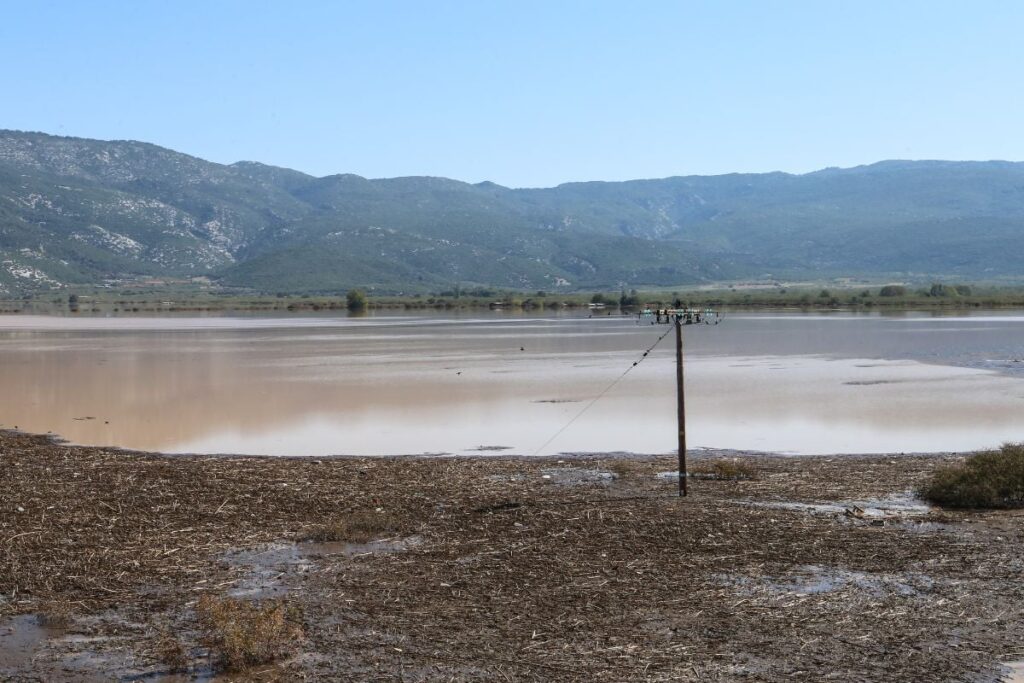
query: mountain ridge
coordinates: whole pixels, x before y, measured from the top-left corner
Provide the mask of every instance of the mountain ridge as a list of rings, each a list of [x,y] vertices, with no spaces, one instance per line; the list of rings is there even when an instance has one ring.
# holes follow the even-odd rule
[[[846,169],[828,168],[801,174],[778,172],[564,183],[551,188],[509,188],[490,181],[471,183],[431,175],[372,179],[345,173],[320,177],[255,161],[220,164],[144,142],[95,140],[0,129],[0,294],[73,285],[120,283],[146,277],[209,277],[225,285],[281,292],[331,291],[358,286],[389,292],[428,291],[456,284],[538,289],[684,285],[746,277],[863,275],[977,278],[1020,277],[1013,253],[1024,253],[1024,163],[1004,161],[887,160]]]

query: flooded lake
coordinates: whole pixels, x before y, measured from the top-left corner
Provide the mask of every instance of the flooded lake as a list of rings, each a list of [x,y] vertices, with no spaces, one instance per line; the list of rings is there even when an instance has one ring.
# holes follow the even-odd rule
[[[661,454],[675,448],[675,377],[672,334],[590,408],[586,407],[670,328],[621,316],[574,314],[555,317],[476,313],[461,315],[379,315],[367,317],[299,317],[119,318],[0,316],[0,425],[35,432],[52,432],[75,443],[183,453],[236,453],[277,455],[539,453],[624,451]],[[722,324],[685,327],[688,441],[691,446],[800,453],[961,451],[1024,438],[1024,313],[965,314],[727,314]]]

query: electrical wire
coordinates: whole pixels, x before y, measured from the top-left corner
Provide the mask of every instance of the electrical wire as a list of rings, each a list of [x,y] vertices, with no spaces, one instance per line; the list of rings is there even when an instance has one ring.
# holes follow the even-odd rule
[[[613,388],[631,371],[640,364],[669,333],[672,332],[674,326],[670,326],[668,330],[657,338],[654,343],[643,352],[639,359],[635,361],[618,377],[589,402],[572,418],[553,435],[538,448],[532,455],[534,456],[538,455],[596,403]]]

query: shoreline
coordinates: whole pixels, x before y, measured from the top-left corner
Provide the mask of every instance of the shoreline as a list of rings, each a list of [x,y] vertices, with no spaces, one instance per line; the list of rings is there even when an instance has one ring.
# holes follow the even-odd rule
[[[535,455],[491,451],[468,454],[458,453],[329,454],[325,455],[282,455],[231,453],[182,453],[136,449],[118,446],[77,444],[53,432],[43,433],[4,427],[0,427],[0,436],[23,436],[47,439],[55,446],[88,449],[99,449],[128,456],[142,456],[184,460],[203,459],[242,459],[310,461],[327,460],[357,460],[366,459],[399,460],[501,459],[530,461],[535,460],[637,460],[677,458],[677,451],[653,453],[622,451],[568,451],[555,454]],[[815,459],[824,458],[867,459],[902,457],[925,458],[964,457],[985,447],[956,451],[934,451],[867,453],[790,453],[782,451],[764,451],[711,447],[687,448],[687,459],[742,458]]]
[[[167,682],[211,675],[218,661],[197,620],[196,602],[202,595],[265,604],[277,600],[296,613],[305,636],[290,655],[260,670],[267,680],[322,679],[401,680],[414,670],[419,679],[672,680],[967,680],[995,682],[1024,639],[1024,592],[1017,567],[1024,550],[1024,511],[962,512],[923,507],[911,495],[936,467],[959,455],[765,456],[717,453],[695,458],[689,497],[676,496],[673,456],[413,457],[284,458],[261,456],[173,456],[62,444],[49,436],[0,431],[0,676],[3,680],[108,680],[112,676]],[[389,521],[375,541],[306,541],[366,513]],[[174,674],[157,647],[169,632],[187,655],[183,673]],[[715,463],[742,464],[752,475],[738,480],[717,479]],[[36,640],[4,648],[16,632]]]
[[[660,289],[639,293],[639,302],[620,303],[615,293],[571,292],[526,292],[495,290],[493,296],[446,296],[442,295],[398,296],[381,295],[369,299],[364,307],[350,310],[344,294],[293,294],[281,297],[258,293],[232,294],[176,290],[133,294],[105,291],[79,292],[72,303],[62,295],[56,298],[0,299],[0,314],[13,315],[33,314],[75,316],[116,313],[127,316],[158,313],[256,313],[303,314],[312,312],[339,313],[357,317],[375,312],[483,312],[527,314],[571,312],[632,316],[645,307],[671,307],[675,298],[687,306],[709,306],[727,312],[778,310],[817,312],[899,313],[917,311],[934,313],[974,310],[1010,310],[1024,308],[1024,288],[1019,286],[983,287],[971,295],[931,296],[926,291],[899,296],[881,296],[873,291],[877,286],[864,285],[830,290],[827,297],[821,297],[819,287],[689,290],[672,291]],[[601,303],[594,303],[596,296],[602,296]]]

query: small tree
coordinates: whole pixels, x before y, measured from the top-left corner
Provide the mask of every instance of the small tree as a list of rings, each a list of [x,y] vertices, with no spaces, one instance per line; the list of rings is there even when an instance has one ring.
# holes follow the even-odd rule
[[[630,293],[627,296],[626,290],[622,288],[619,300],[620,307],[635,306],[639,304],[639,295],[636,289],[632,289]]]
[[[346,297],[348,310],[356,312],[365,310],[368,304],[366,294],[362,290],[356,289],[347,292]]]
[[[906,287],[898,285],[886,285],[881,288],[879,294],[882,297],[894,297],[905,296],[907,292]]]

